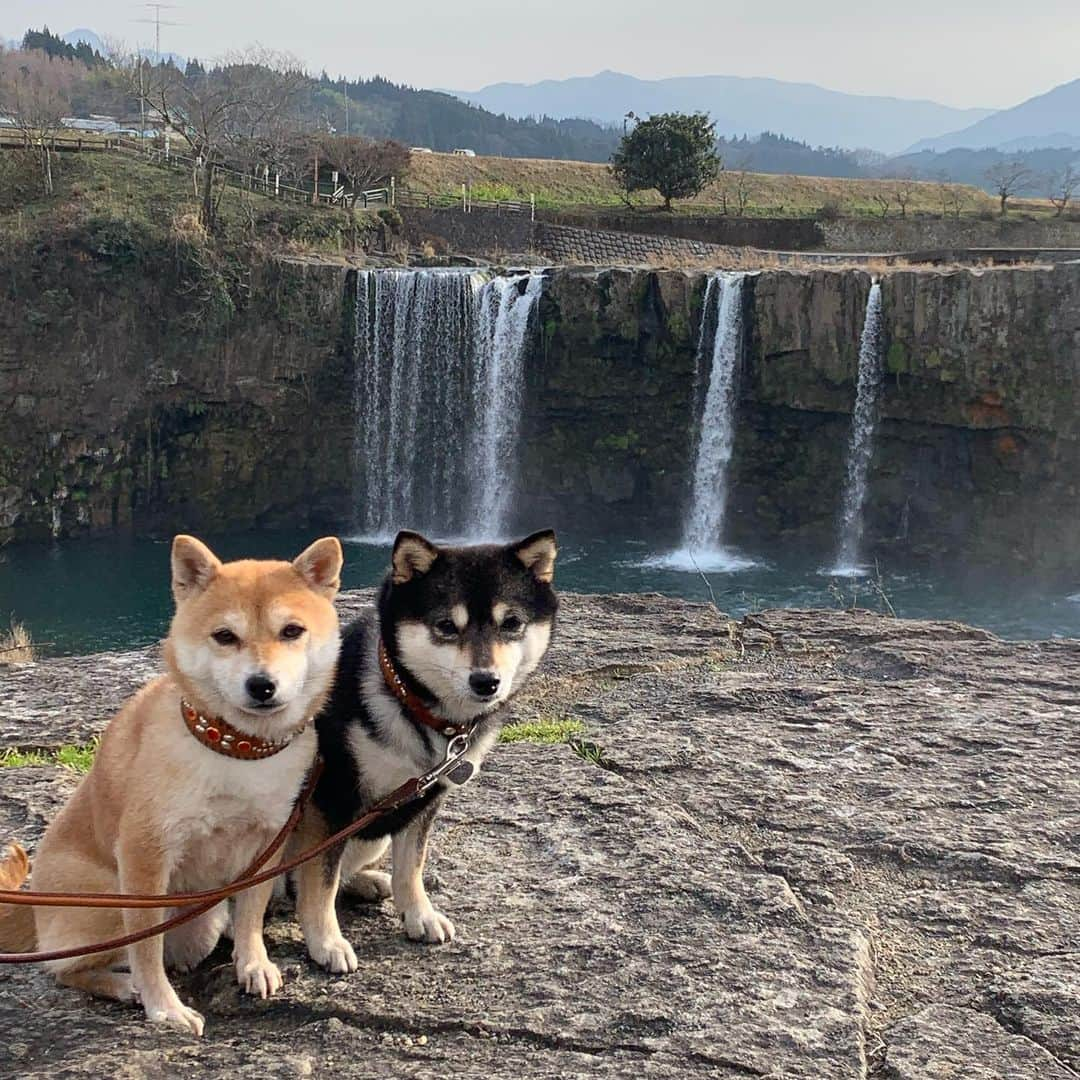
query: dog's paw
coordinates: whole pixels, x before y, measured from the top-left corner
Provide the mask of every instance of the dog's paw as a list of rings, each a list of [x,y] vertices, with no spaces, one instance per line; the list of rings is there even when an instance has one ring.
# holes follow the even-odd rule
[[[422,905],[417,905],[404,911],[402,916],[406,933],[410,939],[431,944],[449,942],[453,940],[455,929],[452,922],[429,903]]]
[[[339,935],[320,942],[309,942],[308,947],[309,953],[314,961],[332,973],[339,974],[346,974],[356,971],[358,967],[358,963],[355,953],[348,941]]]
[[[283,985],[283,977],[278,967],[268,959],[260,959],[244,962],[237,960],[236,965],[237,980],[240,986],[247,994],[265,999],[276,993]]]
[[[375,870],[360,870],[343,884],[343,889],[350,895],[367,902],[379,902],[391,896],[391,877],[389,873]]]
[[[182,1031],[190,1032],[201,1037],[203,1033],[205,1021],[203,1016],[195,1010],[184,1005],[178,1000],[161,1006],[146,1007],[146,1018],[152,1023],[173,1026]]]

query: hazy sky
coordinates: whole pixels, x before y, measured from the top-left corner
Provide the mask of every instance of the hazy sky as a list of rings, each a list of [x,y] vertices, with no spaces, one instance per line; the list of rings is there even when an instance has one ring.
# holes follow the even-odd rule
[[[957,106],[1006,107],[1080,75],[1080,1],[1044,0],[1040,3],[1006,4],[998,0],[906,0],[902,3],[876,3],[871,0],[586,0],[442,0],[428,5],[414,0],[365,0],[335,4],[179,0],[161,16],[182,25],[162,28],[162,49],[205,58],[252,43],[293,52],[312,69],[352,75],[380,74],[418,86],[474,89],[494,81],[532,81],[593,73],[608,68],[647,78],[693,74],[759,75],[818,84],[845,91],[929,98]],[[153,42],[153,28],[134,21],[148,12],[138,3],[121,0],[5,0],[0,8],[0,36],[8,39],[44,22],[60,34],[82,25],[133,44]]]

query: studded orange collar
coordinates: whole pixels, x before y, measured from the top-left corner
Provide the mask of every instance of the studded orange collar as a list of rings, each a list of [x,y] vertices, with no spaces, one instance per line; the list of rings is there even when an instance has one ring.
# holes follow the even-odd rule
[[[211,718],[204,715],[185,700],[181,700],[181,714],[188,729],[195,738],[206,747],[221,755],[242,760],[260,760],[274,755],[285,749],[305,727],[307,723],[281,740],[275,741],[267,740],[242,732],[221,718]]]
[[[380,667],[385,682],[389,690],[398,700],[409,715],[418,722],[448,738],[468,733],[471,725],[458,724],[436,717],[419,698],[404,683],[395,669],[383,642],[380,637],[378,652]]]

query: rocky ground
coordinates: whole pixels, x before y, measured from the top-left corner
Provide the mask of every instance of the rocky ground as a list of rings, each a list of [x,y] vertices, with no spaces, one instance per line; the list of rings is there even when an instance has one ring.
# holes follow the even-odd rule
[[[516,711],[521,718],[577,717],[586,724],[585,746],[512,744],[498,747],[483,775],[455,800],[440,824],[430,865],[432,893],[460,930],[453,945],[429,948],[406,941],[388,906],[346,905],[342,922],[362,961],[350,978],[328,975],[307,961],[295,922],[283,909],[268,929],[271,953],[287,973],[284,991],[266,1003],[238,993],[224,947],[179,988],[208,1018],[203,1040],[152,1029],[135,1009],[88,1000],[28,968],[0,970],[0,1074],[24,1077],[98,1076],[633,1077],[976,1078],[1067,1080],[1080,1071],[1080,642],[1008,643],[958,624],[897,621],[863,613],[770,611],[733,624],[710,607],[648,596],[570,597],[549,665]],[[0,746],[54,746],[91,737],[120,699],[158,666],[153,649],[138,653],[52,661],[0,673]],[[32,845],[76,778],[57,767],[0,770],[0,833]]]

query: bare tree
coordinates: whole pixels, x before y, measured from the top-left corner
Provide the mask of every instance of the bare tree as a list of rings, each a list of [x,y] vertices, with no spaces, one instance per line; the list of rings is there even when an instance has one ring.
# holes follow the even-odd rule
[[[936,188],[941,207],[941,214],[942,218],[947,217],[951,203],[951,190],[953,186],[950,174],[945,169],[936,174]]]
[[[400,179],[408,169],[410,157],[408,148],[394,140],[373,140],[355,136],[339,136],[326,134],[316,140],[320,160],[327,167],[337,171],[344,183],[352,189],[348,203],[352,226],[353,246],[355,247],[358,234],[356,211],[358,198],[364,190],[380,185],[388,185],[392,177]]]
[[[157,115],[166,128],[186,140],[196,160],[200,223],[208,230],[214,229],[216,212],[213,195],[215,170],[233,160],[252,167],[257,163],[274,164],[266,158],[275,148],[281,149],[284,131],[298,126],[293,120],[293,109],[308,78],[298,63],[286,55],[251,50],[226,57],[213,69],[182,72],[171,64],[151,65],[140,57],[128,64],[130,87]]]
[[[1032,177],[1031,171],[1021,159],[1005,159],[987,169],[984,175],[998,197],[1000,204],[1000,213],[1002,217],[1006,216],[1008,200],[1027,187]]]
[[[752,155],[748,154],[740,158],[733,173],[733,193],[735,200],[736,208],[738,216],[745,216],[751,199],[752,192],[750,168],[752,164]]]
[[[1080,169],[1070,163],[1059,170],[1050,174],[1045,178],[1048,197],[1054,207],[1058,217],[1063,216],[1077,191],[1080,190]]]
[[[881,211],[882,218],[886,218],[890,207],[892,203],[892,197],[889,192],[880,190],[872,193],[871,198],[877,204]]]
[[[44,51],[19,51],[0,53],[0,111],[8,116],[16,129],[22,134],[27,148],[36,154],[40,163],[42,190],[47,197],[54,193],[51,141],[62,128],[62,119],[69,107],[71,90],[85,75],[86,69],[81,63],[60,58],[51,58]]]
[[[332,168],[338,170],[355,192],[389,183],[390,177],[402,178],[408,168],[410,157],[408,149],[402,144],[394,140],[375,140],[354,136],[342,136],[324,135],[319,140],[320,157]]]
[[[903,172],[895,177],[892,182],[892,196],[899,208],[901,217],[906,217],[907,209],[912,198],[918,189],[918,183],[913,174],[909,172]]]

